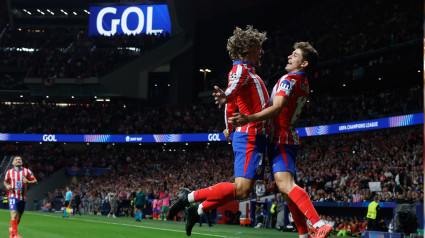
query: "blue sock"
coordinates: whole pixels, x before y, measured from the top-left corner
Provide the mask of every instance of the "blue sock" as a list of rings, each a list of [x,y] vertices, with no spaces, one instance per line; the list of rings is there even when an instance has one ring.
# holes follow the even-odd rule
[[[139,220],[143,220],[142,219],[143,212],[140,212],[139,215],[140,216]]]
[[[139,219],[139,212],[136,212],[136,219]]]
[[[66,217],[66,207],[64,210],[64,217]]]

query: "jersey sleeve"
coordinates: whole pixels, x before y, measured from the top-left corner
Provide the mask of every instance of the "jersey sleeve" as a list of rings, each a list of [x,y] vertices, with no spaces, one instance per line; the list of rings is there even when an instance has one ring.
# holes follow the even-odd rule
[[[28,169],[27,172],[27,178],[29,181],[33,181],[35,178],[35,177],[32,172],[32,171]]]
[[[4,181],[8,183],[12,182],[11,181],[10,171],[7,171],[5,177]]]
[[[233,131],[233,125],[230,123],[229,123],[228,119],[234,115],[232,114],[236,111],[237,107],[236,100],[235,102],[229,103],[228,102],[225,106],[225,120],[226,128],[229,134],[230,135]]]
[[[275,96],[282,96],[288,99],[291,94],[293,87],[295,83],[295,80],[290,80],[292,79],[286,76],[280,79],[278,83]]]
[[[228,86],[225,92],[225,94],[227,98],[227,103],[230,103],[235,101],[238,95],[238,93],[242,84],[249,79],[247,69],[241,65],[237,65],[235,72],[232,68],[232,70],[229,74],[228,79]]]

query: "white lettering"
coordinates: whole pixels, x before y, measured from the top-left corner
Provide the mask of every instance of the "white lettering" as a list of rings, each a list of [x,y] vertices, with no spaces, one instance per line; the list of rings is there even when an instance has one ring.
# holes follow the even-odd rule
[[[116,14],[117,9],[112,7],[106,7],[106,8],[101,9],[97,17],[96,24],[99,34],[107,36],[110,36],[115,34],[117,30],[117,25],[119,24],[120,20],[116,19],[112,20],[111,25],[111,31],[106,31],[103,27],[103,17],[108,13]]]
[[[121,20],[121,26],[123,33],[129,35],[134,34],[134,35],[138,34],[143,30],[144,24],[144,15],[141,9],[136,7],[129,7],[123,12]],[[131,13],[135,13],[138,15],[139,23],[136,29],[132,31],[128,29],[127,22],[128,15]]]
[[[55,135],[49,134],[51,135],[46,134],[45,135],[44,134],[42,138],[46,143],[46,141],[53,142],[57,142],[56,137],[55,139]]]
[[[119,24],[123,33],[129,35],[133,34],[135,35],[141,33],[145,25],[145,15],[141,9],[137,7],[127,7],[122,14],[121,19],[111,19],[111,26],[110,30],[105,30],[104,25],[108,24],[103,21],[104,16],[109,13],[116,15],[117,11],[117,8],[111,7],[106,7],[101,9],[98,14],[96,20],[96,26],[99,34],[107,36],[111,36],[117,33],[118,26]],[[147,7],[146,30],[146,34],[153,34],[162,33],[164,29],[152,29],[153,21],[153,7]],[[132,13],[137,14],[138,18],[138,23],[136,29],[132,30],[128,29],[128,16]]]
[[[160,33],[160,34],[164,31],[160,29],[156,30],[153,30],[152,27],[153,11],[153,7],[148,7],[147,10],[148,11],[147,16],[147,20],[146,33],[149,34],[155,34]]]
[[[221,141],[218,133],[213,133],[215,134],[209,134],[208,137],[208,141]]]

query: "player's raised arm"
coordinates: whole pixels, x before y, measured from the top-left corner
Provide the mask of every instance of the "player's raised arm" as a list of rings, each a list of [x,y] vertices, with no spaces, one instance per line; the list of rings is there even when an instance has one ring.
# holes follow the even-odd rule
[[[218,107],[221,108],[221,106],[227,103],[227,98],[225,92],[217,86],[214,86],[214,89],[217,91],[211,95],[214,97],[215,103],[216,104],[218,104]]]

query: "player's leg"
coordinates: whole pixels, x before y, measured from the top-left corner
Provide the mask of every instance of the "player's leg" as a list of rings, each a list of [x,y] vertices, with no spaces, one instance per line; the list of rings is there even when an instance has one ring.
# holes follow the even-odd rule
[[[307,223],[306,218],[303,213],[299,210],[297,206],[288,196],[288,195],[282,193],[283,197],[286,202],[289,209],[292,215],[292,217],[297,228],[299,235],[300,238],[306,238],[309,236],[308,231]]]
[[[288,159],[286,154],[286,161],[279,147],[276,143],[270,143],[268,149],[270,166],[274,175],[272,179],[273,181],[274,179],[278,188],[284,186],[283,181],[285,178],[283,176],[279,176],[281,172],[289,171],[293,171],[295,174],[295,167],[294,160],[291,158]],[[284,199],[287,203],[287,205],[292,215],[293,219],[298,231],[300,238],[305,238],[309,237],[307,224],[305,215],[301,212],[296,204],[291,200],[287,194],[281,192]]]
[[[25,202],[21,202],[23,201],[19,202],[22,204],[18,204],[18,212],[16,222],[17,223],[16,226],[17,226],[16,231],[16,235],[18,235],[18,230],[19,224],[23,215],[25,207]],[[18,237],[20,236],[16,236],[14,237]]]
[[[19,200],[15,198],[11,197],[9,199],[9,208],[11,216],[11,229],[9,229],[10,233],[11,233],[11,237],[18,235],[18,223],[19,215],[17,203],[19,202]]]
[[[232,200],[237,199],[239,200],[247,198],[251,193],[256,181],[264,178],[264,157],[266,150],[266,137],[262,135],[249,135],[246,133],[235,133],[233,139],[233,148],[235,156],[234,168],[235,174],[235,183],[221,183],[208,188],[199,190],[191,193],[188,196],[188,203],[203,201],[199,206],[192,206],[187,209],[188,218],[186,222],[186,233],[189,237],[193,227],[203,214],[223,205]]]
[[[17,210],[13,210],[9,211],[11,212],[11,235],[13,236],[18,235],[18,218],[19,214]]]
[[[288,195],[292,202],[295,203],[298,208],[312,223],[315,230],[314,237],[323,238],[327,236],[332,228],[331,226],[324,223],[320,218],[305,190],[295,184],[294,174],[296,176],[295,166],[295,162],[298,150],[297,146],[277,144],[272,144],[272,148],[269,148],[272,156],[271,161],[275,180],[280,192]]]

